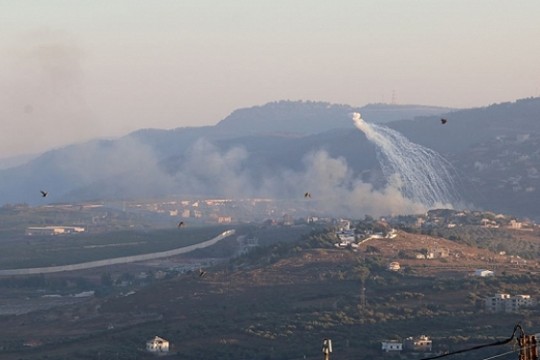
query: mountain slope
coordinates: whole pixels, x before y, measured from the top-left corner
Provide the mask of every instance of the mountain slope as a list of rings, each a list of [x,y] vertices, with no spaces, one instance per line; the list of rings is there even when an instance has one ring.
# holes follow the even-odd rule
[[[395,122],[388,125],[403,134],[410,140],[444,154],[458,154],[467,152],[470,147],[501,137],[525,135],[535,133],[540,133],[540,98],[529,98],[511,102],[496,104],[487,107],[450,112],[443,114],[439,117],[420,117],[410,121]],[[445,118],[449,121],[443,126],[440,122],[440,117]]]
[[[388,180],[382,177],[377,148],[352,124],[351,111],[366,110],[364,119],[383,118],[383,112],[398,110],[382,106],[367,106],[361,110],[344,105],[310,102],[278,102],[235,112],[215,126],[169,130],[145,129],[116,140],[98,140],[50,151],[22,166],[0,171],[0,202],[39,204],[47,202],[72,201],[106,198],[129,198],[165,196],[169,194],[236,197],[262,196],[275,197],[295,197],[309,189],[326,199],[331,211],[339,210],[344,213],[370,211],[375,203],[385,204],[379,211],[403,211],[407,205],[384,187]],[[540,206],[533,200],[539,198],[538,179],[540,168],[539,143],[540,125],[540,98],[532,98],[482,108],[456,111],[436,116],[423,116],[386,123],[410,140],[439,152],[451,162],[459,176],[457,185],[466,206],[536,218],[540,218]],[[40,198],[39,189],[49,190],[49,198]],[[400,202],[400,207],[392,208],[391,198]],[[441,115],[449,120],[444,126],[439,122]]]

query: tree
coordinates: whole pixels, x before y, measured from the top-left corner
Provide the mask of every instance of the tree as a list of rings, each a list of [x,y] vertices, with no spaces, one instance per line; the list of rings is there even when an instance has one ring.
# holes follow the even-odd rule
[[[361,263],[358,263],[354,268],[353,270],[356,276],[360,279],[362,286],[364,286],[366,281],[370,274],[370,271],[368,267]]]
[[[100,282],[103,287],[112,287],[113,283],[112,277],[110,273],[106,272],[107,273],[102,273],[101,277]]]

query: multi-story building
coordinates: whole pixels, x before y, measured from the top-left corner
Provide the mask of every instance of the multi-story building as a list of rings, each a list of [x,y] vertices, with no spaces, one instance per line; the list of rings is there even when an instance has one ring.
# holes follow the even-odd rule
[[[535,300],[529,295],[524,295],[524,294],[512,296],[511,294],[500,293],[485,299],[485,310],[489,312],[518,312],[520,308],[524,307],[528,307],[532,306],[536,304]]]

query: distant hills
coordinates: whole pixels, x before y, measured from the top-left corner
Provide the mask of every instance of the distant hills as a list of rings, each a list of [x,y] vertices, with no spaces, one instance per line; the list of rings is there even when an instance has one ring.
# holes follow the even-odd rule
[[[308,189],[313,195],[315,208],[350,216],[376,215],[417,210],[389,189],[381,171],[376,148],[352,122],[351,113],[359,111],[367,122],[381,123],[398,131],[411,141],[437,151],[452,163],[456,172],[456,186],[464,201],[455,207],[470,207],[540,219],[539,195],[540,161],[540,98],[530,98],[476,109],[459,110],[437,107],[376,104],[360,108],[319,102],[300,102],[280,101],[250,108],[237,110],[214,126],[182,128],[171,130],[143,129],[116,140],[96,140],[49,151],[20,166],[0,170],[0,204],[13,203],[41,204],[47,202],[72,202],[101,199],[129,199],[171,196],[257,197],[298,198]],[[47,189],[50,195],[46,199],[40,198],[39,189]],[[448,119],[447,124],[441,126],[440,117]]]
[[[416,105],[370,104],[359,108],[355,108],[348,105],[342,105],[308,101],[303,102],[279,101],[260,106],[236,110],[216,125],[215,130],[223,134],[249,135],[256,134],[283,134],[287,133],[305,135],[315,134],[335,129],[348,128],[354,127],[351,121],[351,112],[361,112],[365,119],[374,123],[384,123],[406,119],[412,119],[419,116],[433,116],[448,112],[453,109],[441,107]]]

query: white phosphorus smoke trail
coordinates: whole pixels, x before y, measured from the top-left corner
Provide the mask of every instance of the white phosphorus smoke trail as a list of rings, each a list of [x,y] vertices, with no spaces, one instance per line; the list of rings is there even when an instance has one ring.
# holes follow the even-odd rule
[[[357,128],[365,134],[368,140],[374,143],[378,148],[379,161],[384,175],[390,185],[397,187],[403,196],[415,202],[420,203],[428,208],[439,207],[452,208],[459,200],[455,188],[453,177],[453,167],[447,160],[433,150],[411,142],[399,133],[387,127],[366,123],[359,113],[353,113],[352,118]]]

